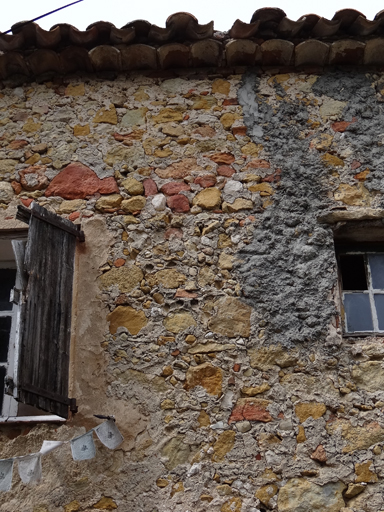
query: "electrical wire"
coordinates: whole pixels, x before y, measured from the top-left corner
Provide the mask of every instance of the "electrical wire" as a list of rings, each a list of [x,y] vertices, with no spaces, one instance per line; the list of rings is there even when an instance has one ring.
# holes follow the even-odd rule
[[[76,1],[66,5],[40,16],[28,21],[18,24],[18,28],[34,22],[54,13],[55,13],[66,8],[78,3],[82,2],[84,0],[76,0]],[[7,31],[2,34],[7,34],[11,32],[12,32],[12,28]]]

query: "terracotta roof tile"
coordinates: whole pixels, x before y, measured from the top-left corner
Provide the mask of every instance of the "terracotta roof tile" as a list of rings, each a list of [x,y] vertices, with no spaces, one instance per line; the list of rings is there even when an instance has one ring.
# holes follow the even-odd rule
[[[0,78],[5,79],[14,75],[31,78],[48,73],[72,73],[77,71],[96,72],[111,72],[138,70],[165,70],[173,68],[236,66],[308,66],[351,65],[384,66],[384,11],[379,12],[373,20],[369,20],[359,11],[352,9],[344,9],[337,12],[331,20],[312,14],[305,15],[296,20],[290,20],[280,8],[263,8],[255,11],[249,23],[237,19],[227,33],[214,31],[214,23],[202,24],[191,14],[183,12],[173,14],[166,20],[165,27],[159,27],[144,20],[132,21],[119,28],[111,23],[101,21],[93,23],[84,32],[69,24],[57,24],[50,30],[45,30],[35,23],[17,23],[12,28],[13,34],[0,34]]]

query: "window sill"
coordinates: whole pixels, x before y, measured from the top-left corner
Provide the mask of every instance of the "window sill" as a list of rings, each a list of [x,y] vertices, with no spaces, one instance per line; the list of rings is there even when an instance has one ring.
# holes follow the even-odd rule
[[[348,333],[344,332],[342,336],[344,337],[342,338],[347,338],[354,337],[352,338],[361,337],[382,337],[384,336],[384,332],[356,332]]]
[[[0,417],[0,425],[3,424],[28,423],[55,422],[53,423],[62,422],[62,423],[66,422],[66,419],[56,415],[41,415],[39,416],[20,416]]]

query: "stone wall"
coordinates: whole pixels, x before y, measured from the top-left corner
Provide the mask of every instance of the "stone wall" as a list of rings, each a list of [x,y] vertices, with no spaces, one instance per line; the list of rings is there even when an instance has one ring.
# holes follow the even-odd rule
[[[78,399],[79,412],[64,425],[37,424],[0,427],[2,458],[38,451],[43,439],[69,439],[96,425],[95,413],[114,414],[126,441],[113,453],[99,445],[96,459],[74,463],[67,448],[46,457],[43,462],[44,481],[33,489],[22,484],[15,472],[13,490],[0,496],[2,512],[68,512],[97,510],[261,512],[271,509],[281,512],[376,512],[384,510],[383,489],[384,467],[384,375],[382,338],[342,338],[332,227],[321,219],[336,218],[340,211],[354,218],[381,216],[384,77],[334,71],[323,75],[248,73],[243,75],[160,78],[133,75],[110,81],[85,76],[0,90],[0,229],[14,228],[16,205],[33,201],[83,226],[87,242],[77,247],[70,394]]]

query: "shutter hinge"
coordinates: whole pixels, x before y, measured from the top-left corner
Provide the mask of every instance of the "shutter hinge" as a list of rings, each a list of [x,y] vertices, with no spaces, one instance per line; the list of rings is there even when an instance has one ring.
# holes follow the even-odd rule
[[[78,411],[78,406],[76,404],[76,398],[70,398],[69,401],[69,410],[73,413],[77,413]]]
[[[11,290],[10,295],[10,302],[17,305],[21,303],[20,302],[21,290],[20,290],[15,287],[14,286]]]
[[[13,396],[13,392],[15,387],[14,381],[12,377],[6,376],[4,380],[4,386],[5,384],[4,393],[8,395]]]

